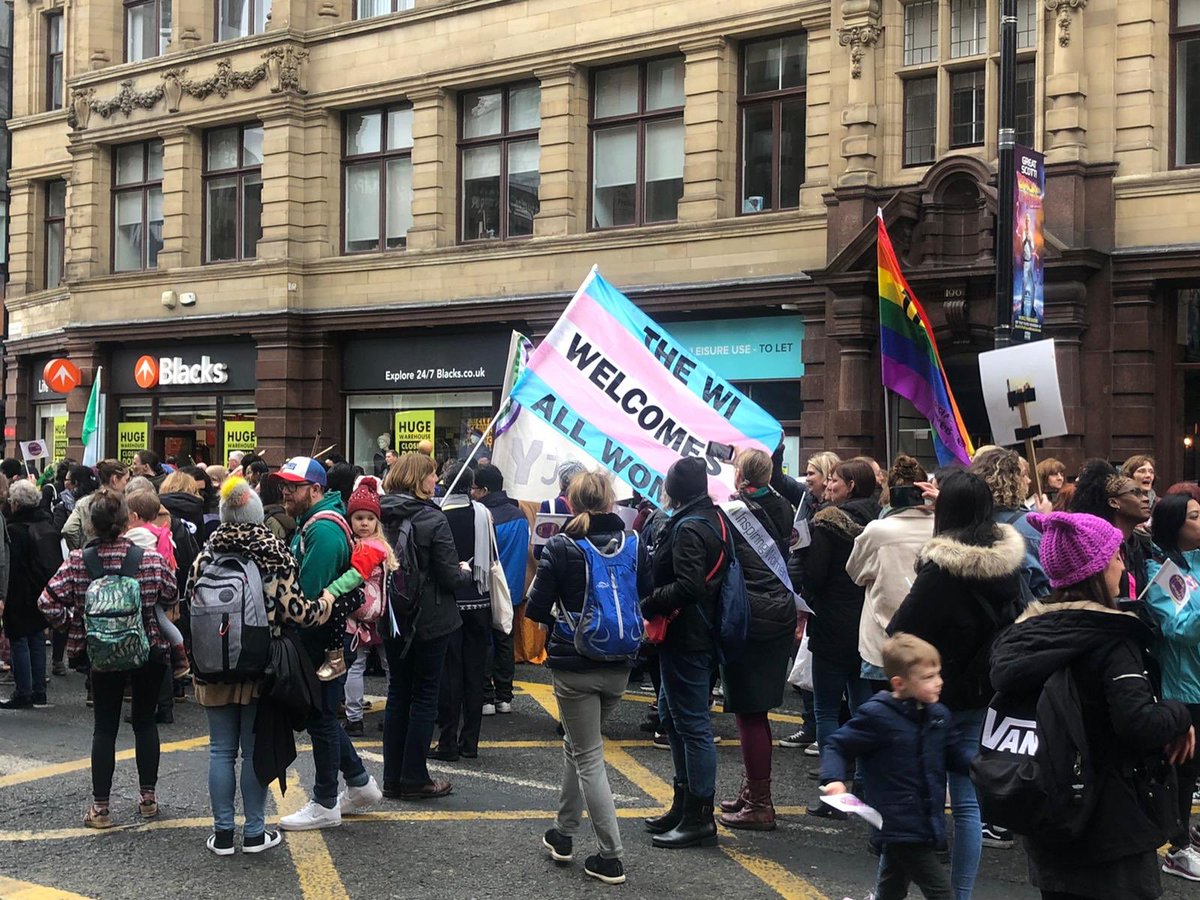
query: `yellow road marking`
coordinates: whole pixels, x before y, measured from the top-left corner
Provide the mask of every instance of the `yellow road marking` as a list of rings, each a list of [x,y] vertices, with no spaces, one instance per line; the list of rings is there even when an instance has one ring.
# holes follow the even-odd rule
[[[772,861],[748,854],[731,846],[722,846],[723,852],[786,900],[828,900],[827,896],[808,881],[795,875],[782,866]]]
[[[90,769],[90,757],[49,765],[12,774],[0,778],[0,788],[9,787],[76,771]],[[207,735],[201,737],[161,744],[160,753],[168,753],[177,751],[197,749],[208,745],[209,739]],[[135,752],[132,748],[118,752],[115,757],[117,761],[135,759]]]
[[[301,892],[305,900],[349,900],[349,896],[339,876],[321,830],[299,832],[287,832],[286,845],[299,879]],[[300,809],[308,799],[299,784],[299,780],[294,771],[289,778],[290,795],[281,795],[277,782],[272,782],[271,789],[281,816],[290,814]]]
[[[0,897],[4,900],[90,900],[82,895],[0,876]]]

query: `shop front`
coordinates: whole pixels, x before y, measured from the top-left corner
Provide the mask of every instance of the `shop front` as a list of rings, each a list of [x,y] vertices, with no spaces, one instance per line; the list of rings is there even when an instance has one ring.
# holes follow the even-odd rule
[[[673,336],[695,356],[721,376],[728,380],[781,423],[784,428],[784,468],[786,473],[794,475],[800,471],[800,422],[803,405],[800,380],[805,373],[801,350],[804,339],[804,322],[800,316],[766,316],[762,317],[712,320],[687,320],[663,323]]]
[[[138,449],[149,448],[165,460],[173,458],[178,462],[203,464],[224,463],[232,450],[249,451],[256,447],[255,419],[256,349],[252,342],[183,341],[150,345],[122,346],[112,349],[109,445],[116,448],[115,455],[128,462]]]
[[[55,464],[66,456],[68,412],[65,394],[53,390],[44,377],[44,369],[53,357],[35,358],[31,364],[32,376],[30,380],[29,405],[32,423],[29,435],[17,436],[22,441],[39,439],[45,442],[50,451],[50,464]]]
[[[370,473],[383,474],[385,452],[390,448],[402,453],[416,449],[420,441],[430,441],[439,464],[465,456],[485,430],[499,403],[511,331],[385,336],[348,339],[343,347],[342,387],[346,397],[347,459]]]

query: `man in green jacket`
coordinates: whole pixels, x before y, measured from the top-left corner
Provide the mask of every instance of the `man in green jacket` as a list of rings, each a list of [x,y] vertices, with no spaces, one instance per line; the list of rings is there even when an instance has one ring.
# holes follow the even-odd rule
[[[338,719],[337,710],[342,699],[345,676],[322,683],[321,708],[312,712],[306,727],[312,742],[315,777],[310,801],[301,810],[280,820],[280,827],[294,832],[340,826],[343,813],[360,813],[382,800],[382,792],[369,774]],[[326,493],[326,471],[320,462],[308,457],[293,457],[270,477],[280,480],[285,510],[296,520],[298,527],[290,548],[298,561],[300,587],[306,598],[314,599],[349,567],[351,548],[349,528],[345,524],[342,500],[339,492]],[[314,666],[321,664],[330,634],[328,625],[300,633]],[[338,772],[345,778],[346,789],[338,794]]]

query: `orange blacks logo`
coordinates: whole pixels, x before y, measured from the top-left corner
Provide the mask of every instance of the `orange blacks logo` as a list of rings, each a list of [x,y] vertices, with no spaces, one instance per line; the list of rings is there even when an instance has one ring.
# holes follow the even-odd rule
[[[64,358],[56,358],[49,361],[43,369],[43,378],[50,389],[58,393],[65,394],[79,385],[81,381],[81,373],[77,366],[68,359]]]
[[[136,361],[134,374],[135,380],[139,387],[146,389],[152,388],[159,382],[159,363],[153,356],[144,355]]]

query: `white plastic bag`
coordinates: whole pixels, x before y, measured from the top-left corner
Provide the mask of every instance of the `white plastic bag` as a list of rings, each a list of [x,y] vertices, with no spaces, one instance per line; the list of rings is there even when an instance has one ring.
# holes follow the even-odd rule
[[[808,646],[808,636],[806,633],[797,650],[795,660],[791,671],[787,679],[789,684],[799,689],[809,691],[813,691],[812,674],[812,655]]]

